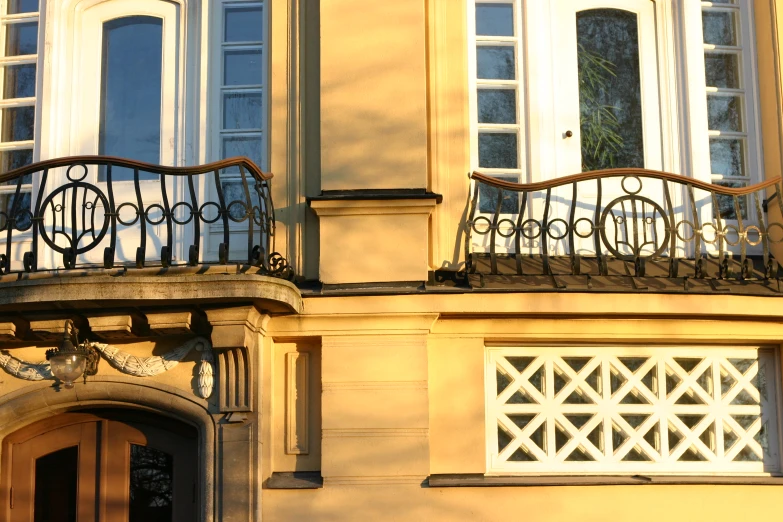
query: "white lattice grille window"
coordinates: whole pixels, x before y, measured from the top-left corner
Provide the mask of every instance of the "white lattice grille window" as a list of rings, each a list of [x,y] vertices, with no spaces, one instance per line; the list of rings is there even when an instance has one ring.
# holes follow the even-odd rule
[[[777,403],[778,363],[775,349],[707,347],[610,347],[519,347],[488,349],[487,388],[488,473],[559,473],[772,474],[780,472]]]

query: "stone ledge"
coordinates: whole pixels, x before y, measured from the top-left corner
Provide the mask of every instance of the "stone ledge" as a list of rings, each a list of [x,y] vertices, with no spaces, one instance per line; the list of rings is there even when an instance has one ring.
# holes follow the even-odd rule
[[[314,472],[274,472],[270,478],[266,481],[265,488],[268,489],[318,489],[323,488],[323,479],[319,470]]]
[[[204,304],[251,302],[261,309],[275,314],[301,313],[303,308],[300,292],[293,283],[277,278],[249,273],[200,274],[196,273],[184,274],[179,270],[170,275],[166,269],[157,269],[154,273],[146,268],[141,275],[130,269],[121,274],[106,274],[102,269],[72,277],[54,277],[0,282],[0,311],[22,311],[49,310],[54,307],[69,310],[103,309],[107,307],[138,306],[142,301],[145,305]]]
[[[641,475],[605,476],[575,475],[547,476],[487,476],[480,474],[434,474],[429,477],[428,482],[429,487],[498,487],[521,486],[533,487],[562,486],[666,485],[783,485],[783,477],[771,476],[663,476],[652,475],[646,476]]]

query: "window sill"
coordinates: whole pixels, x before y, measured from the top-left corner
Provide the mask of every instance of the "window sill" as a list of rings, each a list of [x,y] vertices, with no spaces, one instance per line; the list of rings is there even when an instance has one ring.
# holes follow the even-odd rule
[[[783,485],[783,477],[729,476],[646,476],[640,475],[626,476],[579,476],[575,475],[563,476],[487,476],[479,474],[438,474],[429,476],[429,487],[496,487],[519,486],[603,486],[626,485]]]
[[[318,489],[323,488],[323,479],[319,470],[312,472],[273,472],[271,477],[266,481],[265,488],[268,489]]]

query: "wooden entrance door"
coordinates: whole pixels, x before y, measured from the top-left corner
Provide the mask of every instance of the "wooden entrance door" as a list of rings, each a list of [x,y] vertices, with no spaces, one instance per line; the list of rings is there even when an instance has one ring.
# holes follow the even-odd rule
[[[196,487],[197,435],[192,428],[163,418],[112,412],[65,413],[34,424],[9,436],[4,444],[3,458],[4,476],[8,482],[7,520],[14,522],[170,522],[194,519],[196,511]]]

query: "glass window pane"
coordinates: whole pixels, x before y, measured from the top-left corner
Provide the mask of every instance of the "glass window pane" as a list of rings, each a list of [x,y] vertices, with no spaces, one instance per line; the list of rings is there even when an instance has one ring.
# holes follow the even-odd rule
[[[234,180],[222,183],[223,194],[225,203],[228,207],[229,214],[232,219],[236,221],[241,221],[246,215],[247,209],[245,205],[247,205],[247,198],[243,184],[241,180]],[[248,177],[247,182],[251,200],[250,203],[253,206],[259,206],[258,195],[254,187],[254,183],[252,177]],[[231,204],[236,201],[241,202]]]
[[[2,110],[2,142],[7,142],[29,140],[34,139],[34,130],[35,110],[33,106],[27,107],[6,108]]]
[[[708,126],[710,130],[742,132],[743,127],[741,101],[740,96],[728,96],[708,95],[707,99],[708,107]]]
[[[479,186],[479,212],[484,213],[493,213],[496,211],[498,202],[498,189],[482,183]],[[519,212],[519,195],[517,192],[501,190],[501,207],[500,212],[504,214],[514,214]],[[516,177],[502,176],[497,176],[499,180],[514,182],[518,181]]]
[[[736,206],[739,205],[741,215],[743,219],[748,219],[748,200],[747,196],[737,196],[737,197],[725,195],[715,195],[717,199],[721,218],[728,220],[737,220]],[[717,185],[732,188],[741,188],[747,186],[747,183],[739,181],[723,181],[714,183]]]
[[[263,98],[261,93],[225,93],[223,107],[223,129],[262,129],[262,102]]]
[[[25,150],[5,151],[0,152],[0,173],[4,173],[31,164],[33,156],[33,151],[29,149]],[[28,184],[32,182],[32,173],[21,178],[22,184]],[[17,184],[18,180],[14,180],[6,183],[13,185]]]
[[[732,88],[736,89],[741,88],[740,78],[741,72],[740,68],[739,55],[733,53],[729,54],[725,53],[705,53],[705,61],[706,83],[708,87],[728,88]]]
[[[162,75],[162,19],[146,16],[132,16],[104,22],[102,69],[100,126],[99,133],[99,154],[123,157],[156,164],[160,163]],[[132,179],[132,173],[116,168],[113,172],[113,180]],[[154,179],[151,174],[143,174],[143,178]],[[99,177],[101,181],[105,180],[103,171]]]
[[[78,446],[73,446],[37,458],[35,464],[34,522],[76,522],[78,471]]]
[[[515,79],[515,64],[514,47],[510,46],[477,46],[477,79],[496,79],[511,80]]]
[[[478,108],[478,119],[479,123],[495,123],[499,124],[508,123],[516,123],[517,119],[516,96],[516,91],[512,89],[479,89],[477,92]]]
[[[224,42],[258,42],[262,41],[263,33],[263,18],[262,7],[257,6],[255,7],[227,7],[225,10],[225,27]]]
[[[14,56],[36,54],[37,50],[38,26],[38,22],[27,22],[23,23],[15,23],[7,25],[6,42],[6,56]]]
[[[131,444],[130,449],[129,513],[129,522],[172,522],[173,494],[173,457],[167,453],[145,446]]]
[[[479,133],[479,168],[518,169],[518,141],[516,133]]]
[[[708,44],[731,46],[736,46],[738,41],[737,37],[736,14],[731,11],[704,11],[702,15],[704,42]]]
[[[248,86],[260,86],[262,83],[262,50],[233,50],[224,52],[224,78],[223,83],[227,86],[237,86],[241,85]]]
[[[746,175],[744,167],[744,141],[739,139],[729,139],[711,138],[710,145],[711,173],[728,177],[741,177]]]
[[[636,14],[616,9],[596,9],[577,12],[577,50],[579,82],[581,147],[582,151],[582,170],[587,171],[610,168],[631,167],[644,167],[644,153],[638,28]]]
[[[19,65],[9,65],[5,67],[4,76],[3,98],[7,99],[29,97],[34,97],[36,88],[36,64],[23,64]]]
[[[245,156],[249,158],[261,168],[263,168],[263,153],[262,140],[261,136],[243,136],[241,137],[223,137],[223,144],[222,157],[227,158],[239,156]],[[239,173],[238,166],[230,169],[226,169],[226,172],[235,173]]]
[[[476,5],[476,34],[483,36],[514,36],[513,10],[513,5],[506,3],[480,3]]]
[[[8,7],[7,14],[17,14],[34,12],[38,12],[38,0],[8,0]]]
[[[12,230],[27,231],[32,223],[30,210],[31,206],[31,192],[20,192],[19,197],[19,201],[16,207],[15,215],[16,223]],[[16,198],[15,192],[9,193],[0,193],[0,211],[4,212],[4,215],[0,215],[0,230],[7,226],[7,216],[11,215],[14,211],[15,198]]]

